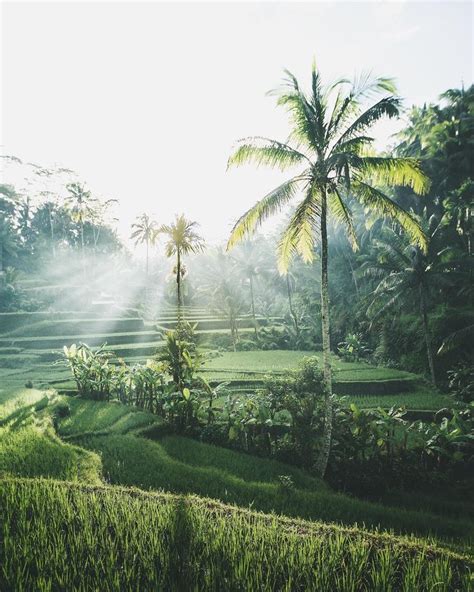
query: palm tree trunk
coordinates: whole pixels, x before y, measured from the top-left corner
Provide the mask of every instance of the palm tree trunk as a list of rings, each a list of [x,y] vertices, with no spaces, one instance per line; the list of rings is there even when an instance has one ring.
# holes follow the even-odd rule
[[[181,257],[179,248],[178,247],[177,254],[177,279],[176,277],[177,285],[177,293],[178,307],[178,311],[179,313],[182,305],[181,286]]]
[[[54,229],[53,218],[52,214],[51,205],[50,206],[49,204],[48,209],[49,218],[51,239],[52,253],[54,259],[56,256],[56,252],[54,238]]]
[[[320,232],[321,230],[321,304],[322,326],[323,370],[325,393],[325,409],[324,426],[321,450],[316,465],[316,469],[319,475],[323,477],[326,471],[331,447],[333,418],[332,399],[332,373],[331,368],[329,302],[328,275],[328,250],[327,227],[327,201],[326,192],[323,191],[321,203]]]
[[[146,285],[148,286],[149,265],[149,241],[147,236],[146,241]]]
[[[423,284],[419,284],[420,308],[420,313],[422,318],[423,326],[423,330],[425,339],[427,355],[431,378],[433,385],[436,386],[436,378],[434,366],[434,361],[433,354],[430,331],[429,330],[428,317],[426,303],[425,288]]]
[[[251,301],[251,305],[252,313],[254,328],[255,336],[257,340],[259,339],[255,311],[254,296],[253,283],[253,279],[251,275],[249,277],[250,285]]]
[[[148,304],[148,290],[149,278],[148,280],[149,272],[149,241],[148,236],[145,237],[146,249],[146,268],[145,289],[145,300],[147,306]]]
[[[81,249],[82,257],[83,275],[85,279],[86,274],[85,253],[84,232],[84,223],[85,222],[81,221]]]
[[[287,291],[289,306],[290,313],[292,317],[294,324],[297,337],[299,337],[299,326],[296,313],[295,312],[293,306],[289,276],[288,272],[286,275],[286,281]]]

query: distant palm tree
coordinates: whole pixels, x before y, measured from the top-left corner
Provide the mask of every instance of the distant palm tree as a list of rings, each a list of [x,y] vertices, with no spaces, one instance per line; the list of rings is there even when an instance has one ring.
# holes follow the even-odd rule
[[[455,280],[464,274],[454,248],[447,247],[439,252],[433,246],[432,238],[440,227],[438,223],[427,232],[430,238],[430,247],[426,253],[422,252],[419,247],[411,245],[401,236],[390,227],[384,228],[381,238],[375,240],[372,250],[364,258],[358,274],[375,279],[377,283],[367,310],[369,317],[375,318],[397,306],[413,309],[417,305],[420,316],[432,384],[436,385],[436,374],[432,338],[429,326],[428,305],[428,295],[438,289],[451,288]]]
[[[197,223],[186,219],[184,215],[177,215],[174,222],[170,225],[161,225],[160,232],[166,234],[168,238],[165,248],[166,257],[171,257],[176,256],[176,265],[174,270],[176,274],[178,307],[182,306],[183,302],[181,290],[182,272],[183,272],[182,257],[190,253],[198,253],[204,249],[204,242],[201,236],[198,235],[195,229],[198,225]]]
[[[135,220],[137,221],[132,224],[132,229],[134,229],[130,237],[135,240],[135,245],[142,244],[146,244],[146,275],[147,283],[148,285],[149,267],[149,247],[155,245],[158,237],[158,228],[157,223],[148,216],[148,214],[144,213]]]
[[[230,335],[234,351],[237,351],[237,345],[240,341],[239,330],[239,320],[245,309],[245,303],[240,290],[236,289],[238,282],[240,273],[236,268],[236,262],[234,258],[230,258],[220,247],[216,251],[212,252],[206,258],[205,265],[201,272],[202,290],[207,297],[213,311],[226,318],[229,324]]]
[[[243,279],[249,283],[251,311],[253,321],[255,337],[258,341],[258,326],[255,308],[255,300],[254,285],[256,280],[266,274],[266,268],[263,253],[259,252],[258,246],[254,245],[249,241],[242,243],[240,251],[232,258],[236,265],[239,274]]]
[[[367,210],[384,217],[390,217],[398,221],[416,244],[425,250],[426,239],[416,219],[375,186],[406,185],[418,193],[427,192],[428,182],[416,159],[372,156],[369,151],[374,139],[366,134],[368,129],[384,116],[398,117],[401,99],[394,96],[395,88],[390,79],[364,77],[351,83],[344,79],[323,88],[319,72],[313,64],[310,94],[303,92],[296,78],[288,72],[284,87],[277,92],[278,104],[286,108],[291,115],[293,127],[288,143],[258,137],[242,139],[229,160],[229,166],[252,162],[282,169],[302,165],[304,169],[272,191],[241,216],[233,228],[228,244],[230,248],[254,231],[265,219],[279,211],[299,193],[303,192],[303,198],[298,204],[282,236],[278,249],[280,271],[285,274],[293,256],[298,253],[307,263],[314,259],[316,233],[321,240],[321,303],[325,398],[325,416],[323,442],[316,470],[324,476],[331,446],[332,428],[332,385],[330,347],[327,220],[329,214],[345,227],[349,241],[357,249],[357,244],[349,201],[354,197]],[[383,97],[364,110],[362,105],[363,100],[378,93],[384,93]]]
[[[95,216],[95,212],[97,200],[93,198],[91,192],[85,189],[85,186],[75,182],[67,185],[66,187],[69,193],[65,200],[66,207],[70,212],[72,220],[78,224],[79,224],[80,230],[81,248],[84,272],[85,274],[85,250],[84,227],[85,222]]]
[[[4,272],[4,263],[5,255],[14,256],[17,252],[19,248],[18,237],[13,226],[13,221],[17,204],[19,200],[19,197],[12,186],[4,184],[0,184],[0,273]]]
[[[5,255],[13,256],[18,252],[19,247],[16,234],[14,232],[10,222],[1,217],[0,218],[0,273],[4,272],[4,265]]]

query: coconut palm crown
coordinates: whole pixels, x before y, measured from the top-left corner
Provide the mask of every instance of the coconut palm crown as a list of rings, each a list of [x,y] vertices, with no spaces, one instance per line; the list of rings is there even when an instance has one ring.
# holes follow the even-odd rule
[[[144,213],[135,220],[137,221],[132,224],[132,231],[131,238],[135,240],[135,245],[142,244],[146,244],[146,276],[148,279],[149,267],[149,247],[156,244],[158,236],[158,230],[157,223],[151,219],[149,215]]]
[[[203,250],[204,246],[204,242],[201,236],[196,232],[197,222],[190,221],[182,214],[176,216],[174,222],[169,225],[161,225],[160,232],[166,234],[168,239],[165,245],[165,252],[167,257],[172,257],[176,255],[176,265],[175,269],[176,273],[177,291],[178,306],[182,305],[181,283],[182,277],[182,256],[192,253],[197,253]]]

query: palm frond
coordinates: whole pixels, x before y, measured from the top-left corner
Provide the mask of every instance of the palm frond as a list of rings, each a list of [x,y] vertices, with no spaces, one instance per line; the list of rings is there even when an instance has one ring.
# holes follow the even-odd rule
[[[335,145],[336,149],[337,149],[339,145],[355,136],[357,134],[363,134],[365,130],[386,115],[388,118],[398,117],[401,105],[401,98],[394,96],[390,96],[388,97],[384,97],[376,103],[371,106],[356,118],[350,126],[344,131]]]
[[[281,274],[286,274],[291,261],[296,254],[299,254],[306,263],[314,260],[314,252],[315,234],[317,230],[317,224],[320,214],[320,202],[318,193],[311,186],[307,188],[306,196],[296,209],[285,231],[282,236],[277,249],[278,268]]]
[[[287,70],[284,71],[287,76],[283,89],[278,89],[270,92],[270,94],[278,96],[277,104],[286,108],[291,116],[294,128],[291,137],[295,139],[299,144],[311,149],[316,149],[320,140],[320,128],[318,124],[315,109],[300,88],[296,77]]]
[[[392,186],[394,185],[411,187],[415,193],[422,195],[428,192],[430,185],[430,180],[424,173],[421,168],[419,160],[412,158],[406,158],[366,156],[362,157],[358,169],[370,178],[372,182],[379,185]]]
[[[440,347],[437,352],[438,356],[449,352],[459,347],[464,347],[466,343],[472,342],[474,335],[474,324],[472,324],[467,326],[448,335],[443,341]]]
[[[297,176],[285,182],[269,193],[259,201],[251,208],[240,217],[234,226],[227,244],[227,251],[239,242],[253,233],[258,226],[266,219],[278,211],[292,199],[298,190],[301,183],[306,178],[303,176]]]
[[[402,228],[406,231],[412,242],[417,245],[426,253],[428,245],[428,240],[420,225],[413,215],[412,215],[381,191],[360,180],[353,180],[351,186],[354,193],[363,206],[377,213],[379,216],[391,218],[398,222]]]
[[[344,225],[348,234],[348,239],[354,251],[358,250],[358,246],[357,239],[352,217],[352,213],[343,200],[338,190],[335,188],[328,196],[329,211],[336,221]]]
[[[392,94],[396,94],[396,87],[393,79],[384,77],[373,78],[370,73],[362,73],[351,82],[345,79],[337,81],[331,88],[332,89],[343,84],[351,84],[350,89],[343,98],[339,95],[334,105],[328,128],[328,134],[333,136],[348,119],[360,112],[360,104],[362,99],[367,98],[377,93],[384,91]]]
[[[309,162],[305,155],[286,144],[266,138],[260,137],[252,137],[239,140],[237,148],[229,158],[227,167],[238,166],[249,163],[254,163],[258,166],[265,165],[283,170],[305,160]]]

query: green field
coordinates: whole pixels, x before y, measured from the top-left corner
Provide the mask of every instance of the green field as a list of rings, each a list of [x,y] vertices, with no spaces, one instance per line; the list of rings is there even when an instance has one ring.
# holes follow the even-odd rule
[[[63,345],[85,342],[95,346],[107,342],[107,349],[131,364],[143,361],[152,356],[162,344],[160,330],[175,322],[177,312],[172,307],[164,308],[153,323],[144,323],[135,311],[111,309],[104,314],[99,309],[86,311],[58,313],[53,320],[45,313],[12,313],[0,314],[0,362],[0,393],[22,387],[30,380],[36,388],[54,388],[70,392],[76,388],[67,368],[53,364],[60,357]],[[429,387],[419,376],[396,369],[372,366],[363,362],[347,363],[333,355],[334,389],[337,394],[348,397],[358,405],[365,408],[381,406],[403,405],[412,410],[435,410],[450,405],[450,399]],[[321,358],[321,352],[272,350],[267,351],[222,352],[205,363],[201,372],[211,383],[228,382],[231,392],[244,395],[260,387],[265,376],[271,373],[280,373],[296,367],[305,355],[315,355]],[[206,309],[187,308],[184,315],[192,322],[197,322],[197,335],[206,336],[207,344],[212,344],[212,336],[228,334],[228,329],[222,326],[223,320],[211,315]],[[244,318],[241,323],[244,331],[252,331],[250,318]]]
[[[159,417],[116,403],[95,402],[27,389],[9,399],[0,410],[3,425],[0,446],[0,472],[17,476],[44,476],[84,482],[96,483],[102,478],[116,485],[137,486],[146,490],[164,490],[177,493],[202,495],[237,505],[294,517],[333,522],[347,525],[364,524],[368,527],[388,529],[398,533],[416,533],[423,536],[433,536],[456,548],[466,548],[474,538],[474,523],[472,519],[460,519],[459,503],[452,499],[452,511],[446,515],[438,506],[436,497],[427,498],[422,507],[413,508],[413,499],[403,500],[396,505],[386,505],[361,500],[332,492],[323,482],[290,465],[198,442],[182,437],[164,435]],[[289,491],[283,490],[279,480],[282,475],[291,477],[294,487]],[[68,416],[56,418],[57,436],[50,422],[66,404],[69,410]]]
[[[405,539],[383,534],[372,535],[359,529],[346,529],[321,523],[296,522],[246,511],[201,498],[185,497],[112,488],[78,486],[61,482],[6,479],[0,485],[0,514],[3,526],[3,544],[0,550],[0,588],[24,591],[36,589],[125,590],[255,590],[316,591],[393,590],[444,591],[469,589],[469,559],[414,539]]]
[[[0,391],[0,515],[3,526],[3,546],[0,550],[0,589],[10,589],[13,581],[19,590],[80,589],[129,589],[133,585],[141,590],[172,589],[176,581],[193,583],[190,589],[222,590],[222,581],[228,590],[413,590],[468,590],[472,562],[469,556],[474,538],[474,508],[462,499],[443,500],[435,495],[414,496],[399,494],[381,504],[333,492],[324,482],[290,465],[168,434],[158,417],[121,404],[90,401],[38,389],[18,388],[11,384]],[[280,371],[297,360],[295,352],[277,352],[272,370]],[[270,351],[254,360],[252,369],[263,368]],[[235,356],[237,370],[250,359],[248,353]],[[284,487],[280,477],[291,478],[292,488]],[[212,362],[233,361],[232,353]],[[61,481],[44,481],[41,476]],[[124,486],[142,489],[120,489]]]

